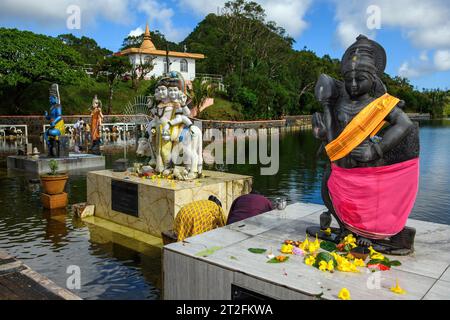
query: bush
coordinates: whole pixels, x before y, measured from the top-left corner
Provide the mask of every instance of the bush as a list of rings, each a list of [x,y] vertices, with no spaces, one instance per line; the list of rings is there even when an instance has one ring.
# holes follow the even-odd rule
[[[226,100],[230,100],[230,99],[229,95],[227,91],[217,90],[214,93],[214,98],[220,98]]]
[[[256,107],[258,100],[257,95],[251,90],[245,87],[243,87],[238,90],[237,97],[238,102],[247,109],[252,110]]]
[[[242,111],[243,107],[239,103],[235,103],[219,98],[215,98],[215,103],[211,106],[198,115],[198,118],[206,120],[217,120],[236,121],[245,120],[244,115],[243,117]]]

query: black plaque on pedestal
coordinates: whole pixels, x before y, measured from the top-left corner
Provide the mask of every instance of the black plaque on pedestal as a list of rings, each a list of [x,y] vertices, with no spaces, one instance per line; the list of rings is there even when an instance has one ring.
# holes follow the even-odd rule
[[[139,217],[138,194],[138,185],[136,184],[124,182],[122,181],[112,180],[111,185],[112,190],[111,191],[112,210],[135,217]]]

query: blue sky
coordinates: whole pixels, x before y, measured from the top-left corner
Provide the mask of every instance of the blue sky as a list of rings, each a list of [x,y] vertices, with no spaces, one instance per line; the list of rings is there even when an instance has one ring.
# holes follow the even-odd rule
[[[262,0],[257,0],[265,9],[269,20],[273,20],[286,29],[296,41],[295,48],[300,50],[305,46],[320,55],[328,54],[335,58],[340,58],[346,48],[359,33],[364,33],[375,39],[384,46],[388,54],[388,63],[387,72],[393,76],[399,75],[408,77],[416,88],[450,88],[450,9],[446,0]],[[2,0],[0,4],[0,27],[16,28],[54,36],[63,33],[72,33],[78,36],[84,35],[95,39],[100,45],[116,52],[121,45],[123,38],[132,32],[137,34],[143,30],[147,21],[153,30],[157,29],[164,33],[169,40],[182,41],[208,13],[215,13],[223,7],[225,0],[90,0],[42,0],[38,2],[31,0]],[[71,5],[76,5],[80,10],[80,30],[71,30],[67,29],[67,19],[77,12],[72,10]],[[368,28],[367,21],[374,22],[379,29]]]

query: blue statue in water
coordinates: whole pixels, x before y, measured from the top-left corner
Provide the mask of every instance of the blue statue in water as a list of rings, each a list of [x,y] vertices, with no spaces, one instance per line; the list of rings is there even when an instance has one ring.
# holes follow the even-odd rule
[[[62,149],[64,149],[61,142],[65,143],[65,124],[62,118],[62,110],[61,101],[59,93],[59,88],[57,84],[53,84],[50,88],[49,96],[50,106],[50,115],[46,110],[45,115],[46,119],[50,122],[50,128],[45,132],[44,137],[48,147],[49,153],[49,157],[59,157],[64,156]]]

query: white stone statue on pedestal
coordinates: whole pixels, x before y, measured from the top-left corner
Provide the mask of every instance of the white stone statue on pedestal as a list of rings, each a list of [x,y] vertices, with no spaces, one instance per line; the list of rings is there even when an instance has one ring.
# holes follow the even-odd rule
[[[183,80],[175,73],[169,78],[165,78],[160,81],[155,91],[155,99],[158,103],[157,107],[152,110],[154,118],[149,124],[147,129],[150,136],[148,143],[142,140],[140,142],[137,154],[146,155],[153,157],[149,164],[153,167],[157,173],[161,173],[165,176],[173,175],[176,179],[183,180],[192,180],[198,177],[202,174],[203,161],[202,152],[202,133],[200,129],[193,125],[192,121],[188,118],[190,111],[186,104],[187,98],[183,91],[184,87]],[[180,151],[184,154],[180,164],[179,157]],[[181,168],[175,166],[175,164],[183,165]]]

